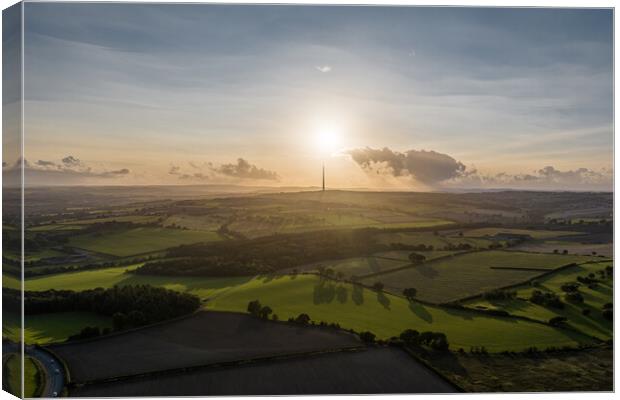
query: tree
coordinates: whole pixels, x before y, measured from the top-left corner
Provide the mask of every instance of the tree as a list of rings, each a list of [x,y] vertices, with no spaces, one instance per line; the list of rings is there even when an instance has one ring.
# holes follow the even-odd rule
[[[385,285],[381,282],[375,282],[373,285],[373,289],[378,292],[381,292],[383,290],[384,286]]]
[[[310,321],[311,320],[308,314],[302,313],[296,317],[295,322],[303,325],[307,325]]]
[[[407,288],[403,290],[403,296],[410,301],[413,301],[417,294],[417,290],[414,288]]]
[[[581,293],[577,292],[570,292],[565,295],[566,300],[573,303],[583,303],[584,301],[583,295]]]
[[[262,308],[261,303],[257,300],[256,300],[248,302],[247,310],[251,315],[258,316],[259,316]]]
[[[268,306],[263,306],[260,310],[259,314],[261,318],[266,319],[268,319],[270,314],[274,313],[273,312],[273,310]]]
[[[120,312],[116,312],[118,313],[113,314],[112,318],[113,328],[115,330],[122,330],[127,324],[127,317],[124,313]]]
[[[416,264],[424,262],[426,259],[427,258],[423,255],[418,253],[412,252],[414,253],[409,254],[409,261],[410,259],[411,263]]]
[[[404,330],[399,336],[401,340],[407,344],[417,344],[418,342],[419,337],[419,333],[417,330],[409,329]]]
[[[371,332],[367,331],[364,331],[359,334],[361,340],[366,343],[372,343],[375,341],[376,337],[376,335]]]
[[[562,251],[562,254],[566,255],[567,253],[568,255],[568,249],[567,251],[566,249]]]

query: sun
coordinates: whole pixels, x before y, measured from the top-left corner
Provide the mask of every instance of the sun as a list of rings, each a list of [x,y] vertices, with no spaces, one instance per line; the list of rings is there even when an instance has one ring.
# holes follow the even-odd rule
[[[324,155],[332,154],[339,150],[342,144],[342,132],[340,127],[334,123],[323,123],[317,127],[315,135],[316,146],[320,153]]]

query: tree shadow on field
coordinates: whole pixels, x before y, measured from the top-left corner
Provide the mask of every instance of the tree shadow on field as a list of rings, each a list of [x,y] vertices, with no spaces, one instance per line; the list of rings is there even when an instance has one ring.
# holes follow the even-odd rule
[[[410,310],[417,316],[421,319],[428,323],[432,323],[433,322],[433,318],[431,313],[420,303],[416,302],[410,302],[409,305]]]
[[[391,301],[390,300],[385,294],[383,291],[378,291],[377,294],[377,299],[380,304],[385,308],[389,310],[390,308]]]
[[[351,294],[352,300],[356,305],[362,305],[364,302],[363,290],[364,290],[362,286],[357,284],[353,284],[352,295]]]
[[[336,290],[335,285],[325,281],[319,281],[314,287],[313,296],[313,300],[314,304],[326,304],[331,303],[334,299],[336,295]]]
[[[348,290],[343,286],[338,286],[336,289],[336,297],[339,302],[343,304],[347,302],[348,296]]]

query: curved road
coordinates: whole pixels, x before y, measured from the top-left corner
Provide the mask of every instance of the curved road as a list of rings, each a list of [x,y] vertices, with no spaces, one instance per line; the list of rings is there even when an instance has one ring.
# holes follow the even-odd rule
[[[61,363],[50,353],[42,349],[31,345],[25,345],[25,354],[37,360],[43,368],[44,378],[44,386],[40,397],[56,397],[61,395],[65,385],[64,370]],[[16,343],[5,341],[4,340],[2,348],[3,354],[14,353],[20,353],[20,348]]]

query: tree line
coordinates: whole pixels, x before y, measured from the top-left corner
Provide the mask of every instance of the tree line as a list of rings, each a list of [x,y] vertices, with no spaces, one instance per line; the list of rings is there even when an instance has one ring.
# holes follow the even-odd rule
[[[389,250],[389,246],[377,243],[373,237],[380,230],[372,229],[341,231],[326,231],[285,235],[275,235],[266,237],[179,246],[168,251],[168,257],[182,258],[178,260],[150,262],[133,271],[139,274],[196,276],[216,276],[247,275],[268,273],[305,264],[331,259],[338,259]]]
[[[200,300],[197,296],[148,285],[116,286],[107,289],[99,288],[77,292],[68,290],[24,291],[24,313],[27,315],[47,313],[77,311],[92,312],[112,317],[114,330],[118,330],[146,325],[192,313],[200,307]],[[12,289],[3,288],[3,309],[8,310],[19,308],[21,300],[21,291]]]

